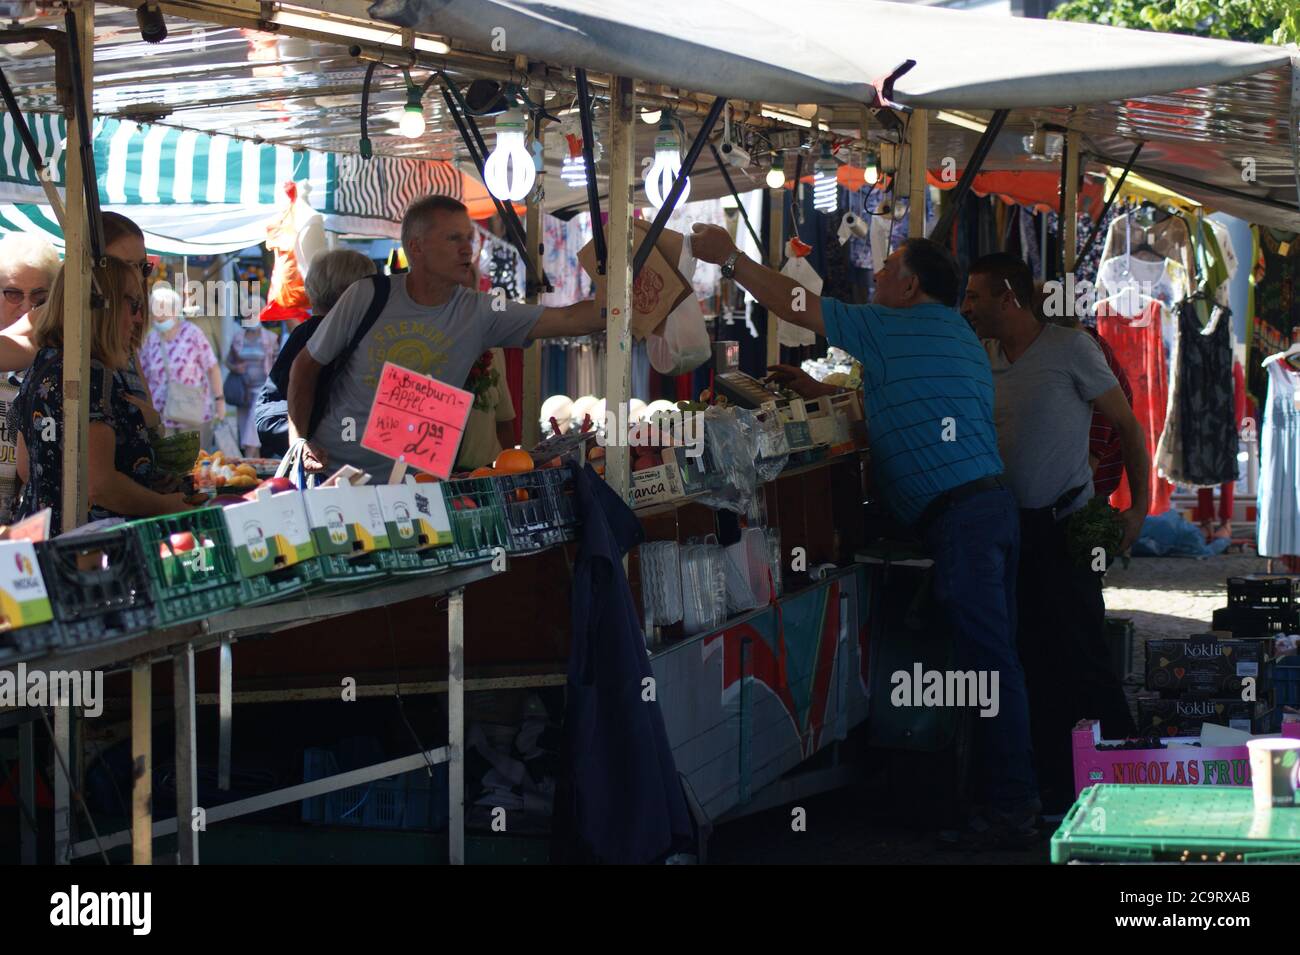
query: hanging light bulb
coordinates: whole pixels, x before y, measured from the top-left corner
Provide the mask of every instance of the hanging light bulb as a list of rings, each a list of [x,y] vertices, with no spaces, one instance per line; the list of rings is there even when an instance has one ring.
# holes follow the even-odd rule
[[[671,119],[666,118],[659,126],[655,142],[655,159],[644,180],[647,200],[657,209],[661,207],[672,188],[677,177],[681,173],[680,141],[674,129]],[[689,178],[685,178],[678,202],[679,206],[687,201],[690,189]]]
[[[829,144],[823,144],[821,156],[814,165],[813,196],[814,209],[821,212],[834,212],[838,205],[838,164],[831,154]]]
[[[662,116],[662,111],[658,109],[652,110],[642,109],[640,112],[640,117],[642,121],[650,125],[658,124],[661,120]]]
[[[767,186],[772,189],[782,188],[785,183],[784,162],[784,158],[782,154],[774,154],[771,167],[767,172],[765,181]]]
[[[873,151],[866,154],[866,161],[864,177],[865,181],[868,185],[875,185],[879,180],[879,162],[877,156]]]
[[[583,140],[580,133],[565,133],[568,147],[561,169],[561,177],[569,187],[585,189],[587,184],[587,168],[583,151]],[[592,162],[598,162],[602,154],[602,149],[598,139],[592,142]]]
[[[399,130],[402,136],[411,139],[418,139],[425,133],[426,125],[423,108],[421,91],[419,87],[409,84],[407,91],[407,99],[399,123]]]
[[[484,180],[489,191],[498,199],[514,202],[524,199],[532,189],[536,178],[535,164],[525,144],[526,117],[521,111],[512,109],[500,114],[495,122],[496,140],[495,145],[484,166]]]

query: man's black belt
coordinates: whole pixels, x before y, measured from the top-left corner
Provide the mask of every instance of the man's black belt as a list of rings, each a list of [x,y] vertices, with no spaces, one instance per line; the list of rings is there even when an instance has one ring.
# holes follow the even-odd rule
[[[1041,519],[1048,516],[1054,524],[1058,519],[1057,515],[1071,505],[1089,485],[1082,484],[1065,492],[1051,505],[1045,507],[1032,509],[1021,509],[1022,524],[1027,520]]]
[[[936,496],[927,506],[917,524],[918,531],[923,534],[933,522],[951,507],[979,493],[1004,488],[1001,475],[991,475],[949,489]]]

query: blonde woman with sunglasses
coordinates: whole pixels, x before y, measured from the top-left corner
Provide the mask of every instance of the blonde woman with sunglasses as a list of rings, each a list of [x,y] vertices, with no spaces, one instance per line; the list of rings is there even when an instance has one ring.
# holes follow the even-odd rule
[[[90,508],[85,521],[111,517],[145,517],[178,512],[188,508],[181,493],[164,494],[151,490],[155,461],[144,416],[138,405],[129,400],[125,372],[131,361],[132,344],[145,324],[144,285],[140,270],[118,259],[109,259],[106,266],[94,272],[108,306],[94,312],[91,340],[91,372],[89,382],[88,496]],[[38,351],[15,403],[18,423],[18,474],[24,484],[15,513],[19,519],[50,507],[54,528],[62,527],[63,327],[64,270],[60,270],[51,290],[47,308],[36,313],[32,336]]]

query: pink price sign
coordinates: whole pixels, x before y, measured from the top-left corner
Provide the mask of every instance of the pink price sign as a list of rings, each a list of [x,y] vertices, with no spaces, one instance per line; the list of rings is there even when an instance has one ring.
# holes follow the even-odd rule
[[[362,441],[363,447],[440,478],[447,478],[452,471],[473,399],[472,394],[429,377],[386,362],[383,368]]]

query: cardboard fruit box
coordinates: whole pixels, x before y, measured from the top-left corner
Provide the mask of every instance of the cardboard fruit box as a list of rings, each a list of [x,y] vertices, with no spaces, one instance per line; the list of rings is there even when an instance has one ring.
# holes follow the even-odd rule
[[[275,494],[263,488],[253,501],[224,507],[222,511],[241,576],[252,577],[306,561],[318,555],[311,536],[302,492],[288,491]]]
[[[1186,638],[1150,640],[1146,645],[1145,687],[1167,696],[1186,694],[1206,698],[1241,697],[1244,678],[1254,678],[1258,691],[1266,688],[1269,675],[1267,664],[1273,657],[1273,641],[1269,639],[1225,639],[1206,634]]]
[[[303,494],[311,536],[319,554],[349,557],[389,548],[388,533],[381,512],[379,499],[374,486],[342,484],[306,490]]]
[[[1204,723],[1211,723],[1256,734],[1273,732],[1279,714],[1275,713],[1271,701],[1243,701],[1239,698],[1171,700],[1139,698],[1137,702],[1138,718],[1137,726],[1140,734],[1164,737],[1198,736]]]

